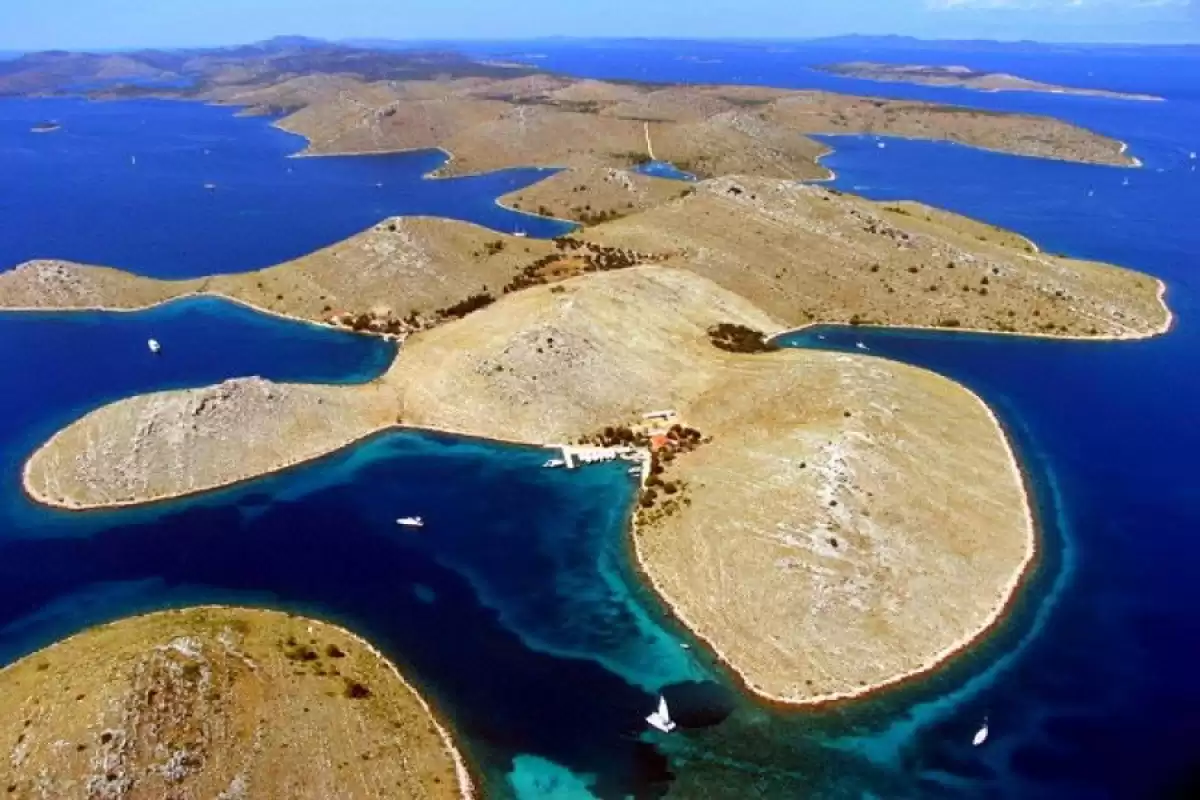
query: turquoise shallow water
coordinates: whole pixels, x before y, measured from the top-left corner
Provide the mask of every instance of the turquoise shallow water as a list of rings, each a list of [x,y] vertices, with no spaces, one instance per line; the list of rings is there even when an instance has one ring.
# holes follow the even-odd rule
[[[1150,798],[1186,788],[1195,768],[1200,696],[1192,681],[1200,592],[1193,578],[1200,516],[1193,457],[1198,448],[1194,264],[1200,235],[1190,218],[1200,200],[1189,157],[1200,120],[1181,67],[1142,73],[1136,88],[1172,95],[1169,102],[1131,112],[1112,101],[950,94],[965,101],[1063,114],[1129,140],[1148,168],[1136,172],[999,156],[945,145],[840,138],[830,160],[842,188],[880,197],[915,197],[1020,230],[1052,249],[1129,264],[1166,278],[1178,324],[1169,336],[1142,343],[1094,344],[855,329],[813,331],[793,344],[859,350],[926,366],[965,382],[995,407],[1012,436],[1035,491],[1045,546],[1043,563],[1010,621],[989,640],[935,676],[867,702],[816,712],[779,713],[743,698],[667,618],[630,571],[623,531],[634,488],[620,467],[542,471],[545,452],[413,433],[386,434],[311,465],[202,497],[141,509],[74,516],[31,506],[16,488],[19,461],[52,430],[91,407],[131,393],[258,373],[280,380],[362,381],[387,368],[392,349],[373,341],[266,318],[218,301],[190,301],[136,314],[0,315],[0,366],[9,390],[0,394],[0,662],[87,625],[131,612],[195,602],[254,602],[339,620],[380,644],[453,721],[491,796],[572,798],[676,795],[689,798],[897,797]],[[121,247],[124,263],[171,273],[175,249],[189,270],[216,262],[232,272],[303,246],[324,208],[275,205],[276,191],[254,199],[264,212],[288,217],[272,237],[247,245],[225,211],[211,224],[232,225],[195,260],[185,238],[149,243],[136,216],[109,221],[104,242],[27,217],[34,248]],[[686,67],[656,51],[624,52],[620,64],[704,72],[705,79],[726,80],[774,65],[794,83],[802,61],[740,47],[715,64]],[[318,160],[305,177],[322,187],[350,164],[358,186],[391,168],[386,159]],[[642,718],[664,686],[688,729],[667,738],[647,734]],[[1054,64],[1033,77],[1118,69],[1108,64]],[[408,535],[391,521],[414,512],[431,521],[425,535]],[[123,141],[97,132],[93,146],[125,163]],[[993,736],[985,748],[970,748],[969,737],[986,714]],[[184,105],[182,121],[140,141],[176,147],[167,131],[188,129]],[[376,213],[355,190],[341,201],[366,220]],[[143,343],[152,335],[164,342],[166,358],[149,359]],[[191,213],[187,204],[163,204],[163,218]],[[242,159],[240,134],[228,138],[232,162]],[[121,129],[120,105],[108,105],[109,124]]]

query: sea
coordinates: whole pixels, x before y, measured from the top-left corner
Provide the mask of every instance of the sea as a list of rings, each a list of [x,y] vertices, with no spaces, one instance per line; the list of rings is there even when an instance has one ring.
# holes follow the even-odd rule
[[[1014,443],[1035,500],[1042,547],[1038,569],[1000,629],[934,674],[869,699],[818,710],[781,709],[754,702],[667,613],[634,572],[625,533],[635,488],[622,468],[605,464],[571,472],[540,469],[545,451],[416,432],[386,433],[308,465],[205,495],[137,508],[79,514],[39,508],[20,492],[20,463],[54,430],[99,405],[130,395],[256,374],[282,381],[354,383],[378,377],[395,355],[388,343],[260,315],[214,298],[176,301],[142,313],[0,313],[0,365],[8,390],[0,394],[0,663],[7,663],[80,629],[134,613],[199,603],[246,603],[338,621],[372,640],[408,674],[450,724],[489,797],[528,798],[1146,798],[1195,796],[1200,790],[1200,688],[1194,676],[1200,645],[1200,437],[1199,174],[1200,61],[1144,49],[966,53],[785,44],[628,41],[498,45],[487,52],[586,77],[705,83],[738,82],[928,100],[1061,117],[1123,140],[1145,166],[1137,170],[993,154],[955,145],[866,137],[826,137],[839,189],[881,199],[916,199],[1019,231],[1050,251],[1120,264],[1162,277],[1176,322],[1168,335],[1137,342],[1089,343],[955,333],[828,327],[792,335],[785,343],[905,361],[955,378],[993,406]],[[238,117],[229,109],[162,101],[91,103],[69,100],[0,100],[0,269],[34,258],[70,258],[167,278],[254,269],[324,246],[393,214],[432,214],[548,237],[561,228],[496,206],[495,198],[541,177],[529,169],[451,180],[427,180],[440,152],[351,158],[288,158],[304,144],[261,119]],[[836,78],[812,69],[816,64],[864,59],[916,63],[962,63],[1056,83],[1161,95],[1165,102],[915,87]],[[663,693],[682,724],[669,736],[650,731],[642,720]],[[419,535],[394,525],[395,517],[417,514],[427,521]],[[31,134],[30,125],[51,118],[64,126],[57,134]],[[985,721],[991,737],[979,748],[970,739]],[[164,344],[157,359],[144,346],[151,335]]]

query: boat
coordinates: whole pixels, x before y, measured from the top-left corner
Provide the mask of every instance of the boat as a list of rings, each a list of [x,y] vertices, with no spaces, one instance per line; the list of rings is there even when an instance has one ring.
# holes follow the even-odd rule
[[[519,238],[526,238],[527,234],[524,230],[518,229],[513,232],[513,236]]]
[[[409,527],[419,528],[425,526],[422,518],[418,516],[412,517],[403,517],[396,520],[397,525]]]
[[[161,350],[161,346],[159,342],[155,339],[152,338],[148,340],[147,345],[150,352],[154,354],[158,354]]]
[[[135,156],[131,156],[131,165],[136,165],[137,161]]]
[[[549,459],[543,464],[543,468],[556,468],[565,466],[566,464],[565,460],[561,459]]]
[[[982,745],[987,739],[989,735],[989,727],[985,717],[984,723],[982,726],[975,734],[972,740],[973,746],[978,747]]]
[[[1197,157],[1197,152],[1193,151],[1189,153],[1189,159],[1192,160],[1196,160],[1198,156]]]
[[[867,351],[869,350],[868,346],[863,342],[859,341],[860,342],[856,342],[855,347],[860,350]]]
[[[49,133],[57,131],[61,129],[61,125],[59,123],[51,121],[44,121],[36,124],[31,128],[31,132],[36,133]]]
[[[639,475],[642,473],[642,469],[639,467],[632,467],[628,469],[628,474],[633,475]]]
[[[660,695],[659,702],[656,710],[646,717],[647,723],[661,732],[668,733],[672,732],[677,726],[675,722],[670,719],[669,711],[665,697]]]
[[[877,143],[878,150],[879,149],[886,149],[887,146],[886,142],[881,141]]]
[[[214,183],[205,183],[204,186],[205,189],[211,191],[215,190],[218,186]]]

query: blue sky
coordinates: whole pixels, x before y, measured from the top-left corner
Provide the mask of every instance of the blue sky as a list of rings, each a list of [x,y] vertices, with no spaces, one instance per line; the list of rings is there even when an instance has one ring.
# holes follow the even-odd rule
[[[0,50],[104,48],[232,44],[292,33],[330,38],[379,37],[400,39],[525,38],[551,35],[803,38],[848,33],[895,33],[935,38],[1023,38],[1060,41],[1200,41],[1200,0],[503,0],[195,0],[0,0]]]

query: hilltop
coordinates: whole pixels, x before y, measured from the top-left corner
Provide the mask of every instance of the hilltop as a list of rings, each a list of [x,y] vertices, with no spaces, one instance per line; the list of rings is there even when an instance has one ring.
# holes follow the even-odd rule
[[[123,620],[82,632],[0,670],[0,738],[5,742],[4,783],[9,797],[180,798],[284,797],[305,800],[389,798],[470,798],[472,782],[445,729],[395,669],[366,643],[346,631],[320,622],[271,611],[212,607],[171,611]]]

